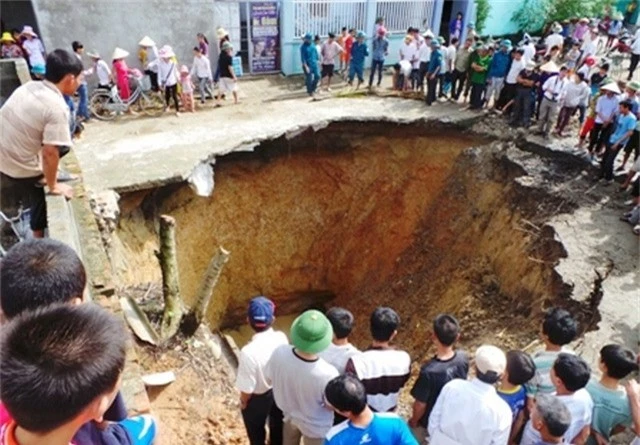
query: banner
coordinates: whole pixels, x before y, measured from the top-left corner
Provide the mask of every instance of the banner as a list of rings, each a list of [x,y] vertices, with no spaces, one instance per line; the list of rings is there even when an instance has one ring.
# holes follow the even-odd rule
[[[251,33],[252,37],[251,42],[252,48],[251,73],[259,73],[276,72],[280,71],[280,53],[279,30],[279,13],[278,2],[251,2]]]

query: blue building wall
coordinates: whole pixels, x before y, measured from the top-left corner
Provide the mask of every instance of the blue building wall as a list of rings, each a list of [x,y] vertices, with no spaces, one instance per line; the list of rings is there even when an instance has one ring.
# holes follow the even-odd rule
[[[302,43],[301,39],[296,36],[294,20],[294,7],[293,0],[282,0],[282,9],[280,21],[281,49],[281,69],[283,74],[287,75],[302,74],[302,69],[300,58],[300,47]],[[367,0],[365,11],[365,22],[364,29],[368,36],[367,41],[371,53],[371,42],[376,16],[376,0]],[[389,55],[386,61],[386,65],[393,65],[399,61],[399,50],[404,38],[404,34],[399,33],[388,36],[390,42],[389,51]],[[439,31],[442,12],[442,5],[445,0],[435,0],[434,9],[430,28],[435,32]],[[366,62],[365,66],[370,66],[371,62],[371,56]]]

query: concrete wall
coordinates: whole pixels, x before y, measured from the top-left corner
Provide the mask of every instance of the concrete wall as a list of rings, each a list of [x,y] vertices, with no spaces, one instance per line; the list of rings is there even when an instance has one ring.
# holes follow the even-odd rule
[[[0,107],[4,103],[13,92],[16,89],[21,85],[31,80],[29,69],[25,60],[26,59],[6,59],[0,60]]]
[[[216,47],[215,30],[216,17],[213,0],[142,0],[122,1],[84,0],[80,1],[66,0],[33,0],[34,8],[42,37],[48,50],[59,48],[71,49],[71,41],[80,40],[87,50],[98,49],[106,61],[111,62],[111,55],[116,45],[132,53],[127,60],[130,67],[140,67],[137,57],[137,43],[144,35],[148,35],[160,46],[168,44],[174,48],[180,62],[191,66],[193,57],[192,48],[197,44],[196,35],[200,31],[207,35],[212,47]],[[87,58],[85,66],[91,61]]]
[[[519,9],[524,2],[524,0],[491,0],[491,10],[483,31],[483,35],[487,35],[498,36],[508,34],[516,33],[519,31],[518,26],[512,19],[513,14]]]

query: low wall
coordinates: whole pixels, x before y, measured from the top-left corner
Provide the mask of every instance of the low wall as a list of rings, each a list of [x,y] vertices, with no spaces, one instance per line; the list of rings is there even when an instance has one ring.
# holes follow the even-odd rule
[[[23,59],[4,59],[0,61],[0,107],[4,103],[13,92],[16,89],[22,84],[28,82],[30,79],[29,70],[26,61]]]

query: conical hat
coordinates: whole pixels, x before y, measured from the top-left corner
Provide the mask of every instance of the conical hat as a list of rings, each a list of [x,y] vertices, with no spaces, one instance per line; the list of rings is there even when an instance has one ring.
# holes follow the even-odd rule
[[[600,87],[601,90],[608,91],[612,92],[616,94],[621,94],[621,92],[617,84],[618,83],[612,82]]]
[[[114,51],[112,57],[113,60],[121,59],[126,58],[129,54],[127,51],[121,48],[117,47]]]
[[[216,34],[218,39],[220,40],[228,35],[228,32],[223,28],[221,27],[217,29]]]
[[[101,58],[100,53],[96,50],[95,49],[88,52],[87,51],[87,56],[91,58],[95,58],[97,59]]]
[[[549,61],[541,66],[540,69],[543,72],[552,73],[556,73],[560,72],[560,69],[556,63],[552,61]]]
[[[138,43],[139,46],[150,47],[154,46],[156,45],[154,41],[148,36],[144,36],[142,40]]]

